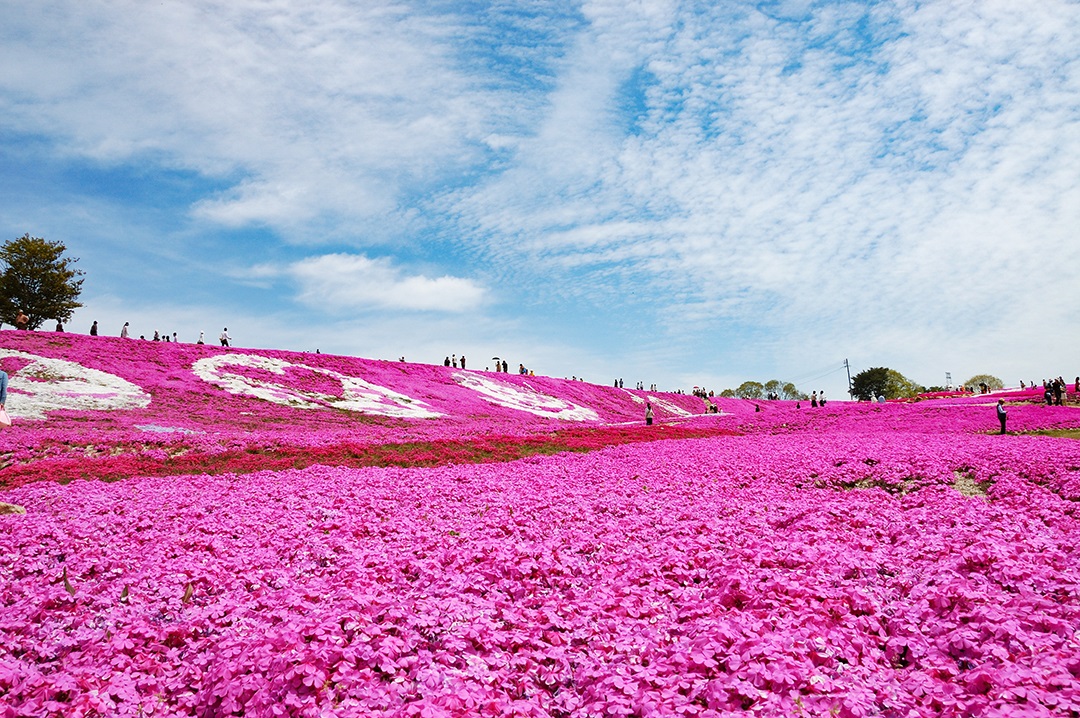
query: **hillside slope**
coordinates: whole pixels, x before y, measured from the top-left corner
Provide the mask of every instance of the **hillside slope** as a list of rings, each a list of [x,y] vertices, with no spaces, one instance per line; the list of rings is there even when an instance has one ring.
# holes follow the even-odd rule
[[[143,473],[177,473],[231,470],[241,471],[311,464],[424,463],[510,458],[521,451],[506,451],[526,437],[550,437],[531,441],[535,451],[547,451],[590,443],[622,443],[631,427],[643,427],[646,401],[652,402],[658,425],[704,416],[705,402],[693,396],[626,390],[583,382],[328,355],[156,342],[44,332],[0,331],[0,365],[10,376],[7,408],[16,425],[0,435],[0,487],[38,479],[117,478]],[[394,459],[372,447],[405,446],[411,455]],[[710,415],[710,425],[691,433],[723,428],[725,416]],[[439,446],[440,461],[430,455],[433,442]],[[658,434],[656,427],[637,439]]]

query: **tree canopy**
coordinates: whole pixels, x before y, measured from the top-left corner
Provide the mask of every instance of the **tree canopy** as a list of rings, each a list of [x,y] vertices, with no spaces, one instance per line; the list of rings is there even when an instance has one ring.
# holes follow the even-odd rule
[[[75,309],[83,305],[77,301],[81,290],[83,272],[72,267],[78,259],[63,256],[67,247],[60,241],[53,242],[26,234],[19,238],[5,242],[0,248],[0,319],[3,323],[14,324],[20,310],[29,317],[28,329],[37,329],[45,320],[69,321]]]
[[[746,381],[734,390],[728,389],[720,393],[721,397],[734,397],[746,399],[766,399],[772,394],[784,400],[807,400],[807,395],[799,391],[792,382],[782,382],[776,379],[772,379],[763,384],[755,381]]]
[[[738,398],[745,399],[762,399],[764,396],[764,387],[761,383],[753,381],[745,381],[735,390],[735,394]]]
[[[990,390],[999,390],[1005,387],[1002,380],[995,376],[987,374],[979,374],[970,378],[962,384],[968,388],[976,387],[984,383],[988,386]]]
[[[882,395],[887,399],[911,397],[921,392],[923,388],[895,370],[884,367],[877,367],[862,371],[852,378],[852,394],[854,398],[861,400],[873,400]]]

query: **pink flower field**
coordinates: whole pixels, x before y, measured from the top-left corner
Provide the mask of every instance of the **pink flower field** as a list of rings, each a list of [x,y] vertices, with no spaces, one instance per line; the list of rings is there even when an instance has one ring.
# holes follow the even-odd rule
[[[995,396],[882,405],[831,403],[825,409],[718,399],[719,415],[691,396],[621,390],[587,383],[343,357],[0,331],[0,363],[11,377],[7,406],[16,423],[1,434],[0,500],[27,512],[0,516],[0,716],[1078,716],[1080,706],[1080,442],[1035,432],[1080,429],[1080,409],[1042,406],[1025,394],[1009,394],[1009,436],[996,435]],[[645,398],[653,402],[659,425],[643,427]]]

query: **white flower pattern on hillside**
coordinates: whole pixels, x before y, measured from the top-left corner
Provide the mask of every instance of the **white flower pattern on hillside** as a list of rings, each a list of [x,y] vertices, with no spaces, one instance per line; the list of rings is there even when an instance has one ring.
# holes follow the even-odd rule
[[[0,358],[13,357],[30,362],[10,374],[6,409],[11,416],[26,419],[45,419],[47,412],[61,410],[94,411],[145,408],[151,401],[150,395],[138,386],[117,376],[72,362],[9,349],[0,349]]]
[[[331,408],[401,418],[435,418],[443,415],[422,402],[352,376],[345,375],[331,370],[250,354],[228,354],[200,359],[193,364],[192,370],[199,378],[232,394],[251,396],[271,402],[303,409],[322,409]],[[290,367],[316,373],[341,382],[342,396],[303,391],[293,387],[243,376],[229,370],[237,365],[266,371],[283,376]]]
[[[645,398],[632,393],[627,389],[622,390],[627,393],[635,402],[644,406],[647,400],[658,409],[676,416],[683,417],[690,417],[694,415],[691,411],[686,410],[667,400],[658,398],[653,395],[649,395]]]
[[[541,416],[570,421],[599,421],[599,415],[593,410],[553,396],[542,393],[528,386],[522,387],[484,377],[473,373],[458,372],[453,375],[454,380],[460,385],[481,394],[486,401],[504,407],[527,412]]]

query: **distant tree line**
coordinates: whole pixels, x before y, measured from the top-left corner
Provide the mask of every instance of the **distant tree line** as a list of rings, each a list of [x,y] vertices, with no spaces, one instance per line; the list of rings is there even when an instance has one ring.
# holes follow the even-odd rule
[[[743,382],[737,389],[726,389],[720,393],[720,397],[762,400],[773,398],[784,400],[805,400],[809,397],[804,393],[800,392],[793,383],[773,379],[763,383],[752,381]]]
[[[851,396],[856,400],[873,401],[880,397],[887,399],[913,398],[919,394],[928,392],[945,391],[948,387],[936,386],[928,387],[920,385],[897,371],[886,367],[875,367],[862,371],[851,378]],[[804,401],[808,399],[808,395],[798,390],[795,384],[774,379],[763,383],[752,381],[745,381],[735,389],[726,389],[718,395],[722,397],[758,400],[776,399]],[[962,386],[973,389],[983,384],[994,390],[1003,388],[1003,382],[997,377],[987,374],[978,374],[967,380]]]
[[[875,367],[856,374],[852,379],[851,396],[859,400],[872,401],[880,397],[887,399],[911,398],[923,393],[943,391],[952,387],[933,386],[929,387],[920,385],[895,370],[885,367]],[[990,374],[977,374],[960,385],[972,389],[985,384],[990,390],[996,390],[1004,387],[1002,380]]]

